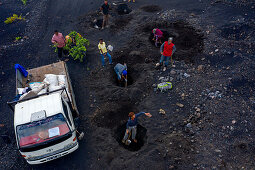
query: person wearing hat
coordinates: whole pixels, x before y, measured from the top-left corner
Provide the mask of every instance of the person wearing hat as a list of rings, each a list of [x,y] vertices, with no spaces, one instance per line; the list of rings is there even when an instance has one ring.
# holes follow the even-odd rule
[[[154,35],[153,39],[151,40],[155,41],[155,44],[156,48],[158,43],[162,44],[161,40],[163,37],[163,33],[160,29],[156,28],[154,28],[152,32]]]
[[[161,58],[160,62],[156,64],[156,67],[158,67],[162,65],[163,65],[163,61],[164,62],[164,66],[163,71],[166,71],[169,61],[170,57],[172,61],[172,56],[176,50],[176,48],[174,44],[172,43],[173,39],[171,36],[168,40],[169,41],[166,41],[162,44],[160,48]]]
[[[124,62],[124,65],[123,65],[119,63],[115,65],[114,69],[117,75],[118,81],[120,82],[124,80],[127,81],[127,66]]]
[[[150,118],[151,117],[153,116],[149,113],[142,112],[135,114],[134,112],[130,112],[128,116],[129,116],[128,123],[127,121],[126,127],[126,131],[123,139],[122,140],[123,143],[125,143],[128,138],[128,134],[131,133],[132,133],[132,139],[136,144],[137,142],[137,140],[135,139],[137,131],[138,117],[143,116],[141,115],[145,115]]]

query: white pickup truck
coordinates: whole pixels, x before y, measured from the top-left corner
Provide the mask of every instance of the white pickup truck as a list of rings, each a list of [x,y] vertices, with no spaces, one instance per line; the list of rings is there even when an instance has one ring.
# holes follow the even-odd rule
[[[43,82],[45,74],[66,75],[66,87],[37,95],[32,96],[13,102],[8,102],[9,105],[14,112],[14,126],[17,144],[19,151],[29,164],[39,164],[59,158],[76,150],[79,146],[77,139],[77,132],[73,118],[79,115],[76,104],[71,82],[65,62],[60,62],[28,70],[30,82]],[[17,68],[16,73],[16,89],[25,87],[28,82],[28,78],[25,78]],[[63,98],[62,93],[66,93],[68,88],[69,91],[68,100]]]

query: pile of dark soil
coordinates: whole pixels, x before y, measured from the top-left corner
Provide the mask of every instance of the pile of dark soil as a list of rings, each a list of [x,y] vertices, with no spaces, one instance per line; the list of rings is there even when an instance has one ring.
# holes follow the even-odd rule
[[[221,30],[221,36],[227,39],[238,41],[241,40],[246,40],[244,39],[249,38],[254,37],[255,33],[254,31],[255,27],[255,25],[251,23],[248,24],[246,23],[242,24],[231,24],[223,26],[223,28]]]
[[[119,16],[115,18],[111,26],[110,27],[111,29],[116,31],[120,29],[122,29],[130,23],[130,22],[133,18],[133,16],[131,15],[126,15],[122,16]]]
[[[143,10],[143,11],[152,13],[161,11],[162,10],[159,6],[155,5],[147,5],[140,8]]]
[[[93,122],[99,127],[109,128],[111,129],[115,127],[119,126],[128,120],[128,116],[129,112],[135,112],[139,111],[135,108],[134,104],[127,102],[113,102],[109,103],[104,104],[106,105],[101,106],[100,111],[99,109],[95,111],[93,118]]]
[[[168,40],[169,36],[174,38],[173,42],[176,46],[177,50],[175,56],[177,60],[187,59],[187,57],[193,57],[197,54],[202,52],[204,47],[203,37],[203,33],[202,35],[199,30],[197,30],[193,27],[183,21],[178,21],[173,23],[165,22],[157,22],[148,24],[143,27],[143,31],[149,33],[149,40],[154,46],[154,41],[152,41],[153,37],[152,31],[154,28],[158,28],[162,30],[164,34],[164,36],[162,39],[162,43]]]
[[[116,10],[119,15],[123,15],[128,14],[132,11],[127,4],[123,3],[122,3],[120,4],[119,4]]]

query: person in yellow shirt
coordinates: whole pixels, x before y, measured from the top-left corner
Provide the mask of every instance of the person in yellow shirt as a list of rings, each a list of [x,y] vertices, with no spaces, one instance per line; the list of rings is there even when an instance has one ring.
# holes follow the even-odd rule
[[[131,0],[128,0],[128,2],[131,2]],[[135,2],[135,0],[132,1]]]
[[[98,48],[100,52],[101,56],[102,64],[103,68],[105,66],[105,62],[104,58],[107,56],[109,59],[109,63],[111,66],[112,62],[111,56],[107,50],[106,45],[106,43],[102,40],[104,39],[100,39],[99,41]]]

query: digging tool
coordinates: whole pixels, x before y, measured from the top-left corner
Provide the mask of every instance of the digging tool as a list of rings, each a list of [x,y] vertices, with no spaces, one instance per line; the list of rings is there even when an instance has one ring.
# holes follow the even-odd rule
[[[130,136],[131,138],[131,132],[129,132],[129,134],[128,138],[125,142],[125,146],[126,144],[127,146],[131,144]]]
[[[126,76],[125,83],[125,88],[127,88],[127,78]]]
[[[127,80],[127,76],[126,74],[125,84],[125,88],[127,88],[127,84],[128,78]],[[126,72],[127,70],[127,65],[125,64],[123,65],[126,65]]]
[[[81,140],[82,140],[84,136],[84,132],[79,133],[76,129],[76,131],[79,135],[78,139]]]
[[[171,54],[171,63],[173,67],[173,59]]]

